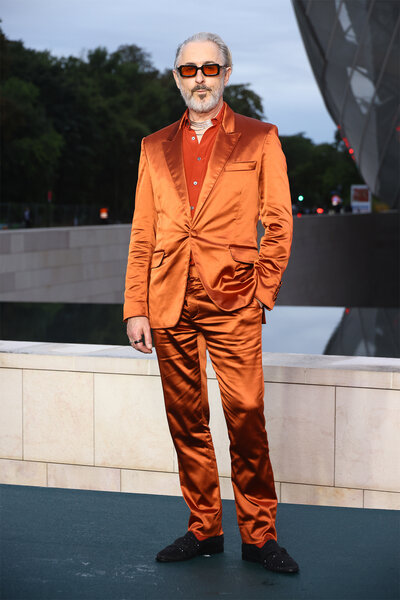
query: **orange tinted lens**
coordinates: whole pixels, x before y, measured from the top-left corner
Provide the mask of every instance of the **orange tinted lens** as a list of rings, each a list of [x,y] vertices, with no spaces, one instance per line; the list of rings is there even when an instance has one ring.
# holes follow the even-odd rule
[[[217,75],[219,70],[219,65],[215,64],[207,64],[202,66],[202,68],[204,75],[209,76]]]
[[[186,77],[190,77],[195,75],[196,73],[196,67],[191,65],[185,65],[180,67],[180,72],[181,76]]]

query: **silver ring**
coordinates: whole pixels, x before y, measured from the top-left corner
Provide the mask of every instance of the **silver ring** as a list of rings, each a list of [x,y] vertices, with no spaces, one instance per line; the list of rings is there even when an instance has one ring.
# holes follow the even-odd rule
[[[141,338],[140,340],[134,341],[133,340],[133,344],[137,344],[142,342]]]

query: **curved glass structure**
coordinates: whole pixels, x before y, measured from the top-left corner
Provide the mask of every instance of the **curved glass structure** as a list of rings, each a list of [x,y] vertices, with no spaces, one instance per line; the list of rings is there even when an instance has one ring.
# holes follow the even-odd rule
[[[332,334],[324,350],[324,354],[352,356],[375,356],[400,358],[400,308],[346,308],[339,323]]]
[[[340,129],[341,135],[371,191],[391,208],[399,208],[400,192],[400,72],[400,1],[394,0],[292,0],[296,16],[310,62],[328,111]]]

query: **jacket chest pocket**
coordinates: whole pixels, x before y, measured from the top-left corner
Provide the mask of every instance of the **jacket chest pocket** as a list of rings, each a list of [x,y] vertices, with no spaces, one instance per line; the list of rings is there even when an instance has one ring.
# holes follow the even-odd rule
[[[256,169],[257,161],[241,161],[237,162],[227,163],[224,170],[227,171],[233,172],[234,171],[253,171]]]

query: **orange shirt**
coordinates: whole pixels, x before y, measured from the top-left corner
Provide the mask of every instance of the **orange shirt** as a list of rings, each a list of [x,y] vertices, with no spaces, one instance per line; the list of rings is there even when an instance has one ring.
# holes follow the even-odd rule
[[[206,173],[209,160],[216,137],[218,131],[221,123],[225,108],[225,102],[223,106],[216,117],[212,119],[212,126],[204,132],[199,144],[195,131],[191,129],[187,110],[183,122],[183,136],[182,140],[183,156],[187,187],[189,197],[190,209],[190,213],[193,218],[202,186]]]

